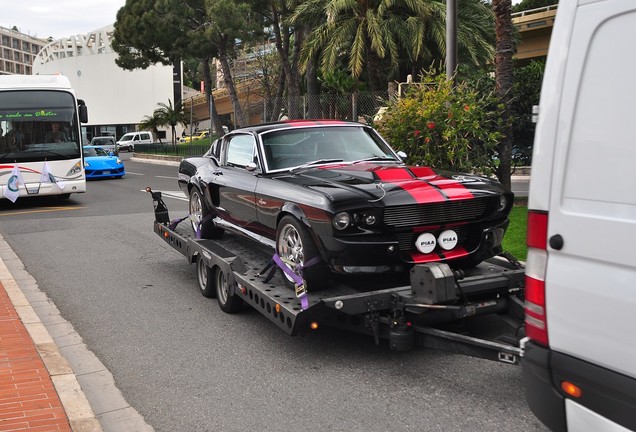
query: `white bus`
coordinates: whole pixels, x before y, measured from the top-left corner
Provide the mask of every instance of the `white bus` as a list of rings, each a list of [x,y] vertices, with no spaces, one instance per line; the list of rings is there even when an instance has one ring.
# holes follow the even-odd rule
[[[81,130],[80,122],[88,122],[87,109],[83,102],[77,99],[68,79],[60,75],[0,75],[0,199],[9,199],[14,202],[20,197],[47,196],[55,195],[67,199],[71,193],[85,193],[86,187]]]

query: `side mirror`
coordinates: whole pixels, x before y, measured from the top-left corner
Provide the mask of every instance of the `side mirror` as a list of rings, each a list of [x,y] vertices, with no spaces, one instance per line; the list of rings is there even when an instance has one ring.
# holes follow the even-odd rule
[[[405,159],[407,158],[407,154],[403,151],[398,151],[397,154],[401,159]]]
[[[253,162],[248,162],[250,163],[246,164],[245,168],[247,171],[254,172],[257,168],[257,164]]]

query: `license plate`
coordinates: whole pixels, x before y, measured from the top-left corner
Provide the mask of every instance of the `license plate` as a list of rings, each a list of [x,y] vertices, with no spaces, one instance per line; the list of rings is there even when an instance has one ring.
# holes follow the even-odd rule
[[[112,172],[108,171],[103,171],[103,174],[109,174]]]

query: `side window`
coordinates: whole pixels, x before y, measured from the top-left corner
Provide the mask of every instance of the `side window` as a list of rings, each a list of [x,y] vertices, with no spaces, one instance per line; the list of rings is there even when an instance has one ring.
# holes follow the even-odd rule
[[[230,137],[230,139],[226,148],[226,165],[231,166],[237,166],[244,167],[249,163],[254,161],[254,138],[250,135],[237,135]]]
[[[145,133],[141,135],[141,138],[144,140],[150,140],[150,138],[149,134]]]
[[[135,135],[133,141],[139,141],[140,138],[139,135]]]

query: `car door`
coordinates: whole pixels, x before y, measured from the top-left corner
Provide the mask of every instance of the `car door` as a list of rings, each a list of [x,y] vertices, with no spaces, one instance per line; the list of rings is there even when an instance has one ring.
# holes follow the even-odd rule
[[[256,221],[255,191],[258,179],[253,168],[255,153],[255,139],[251,134],[237,133],[223,138],[222,164],[216,172],[214,182],[216,186],[219,200],[218,210],[222,219],[238,227],[249,230]],[[251,164],[251,168],[247,168]]]

